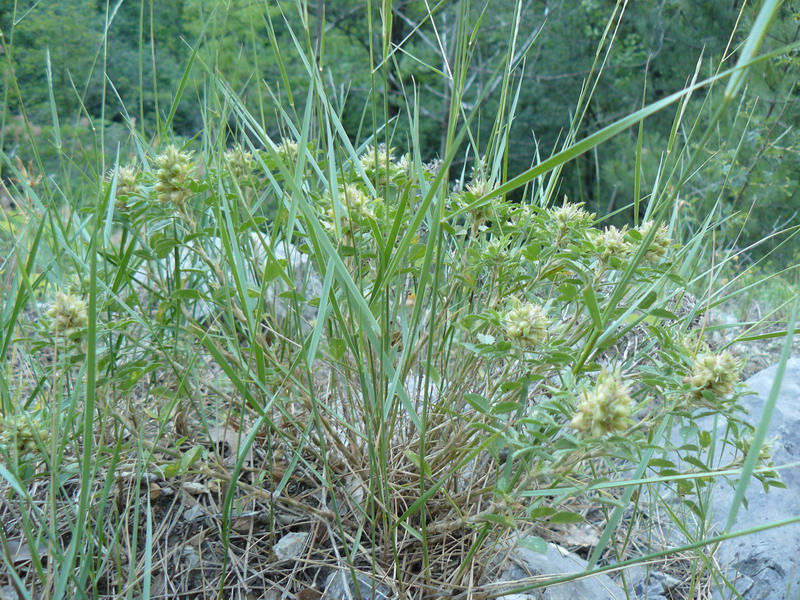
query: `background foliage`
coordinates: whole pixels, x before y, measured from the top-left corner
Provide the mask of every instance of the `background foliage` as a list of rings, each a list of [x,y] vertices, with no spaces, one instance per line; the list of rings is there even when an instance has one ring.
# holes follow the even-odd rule
[[[174,133],[191,139],[205,126],[195,105],[208,96],[209,72],[219,73],[276,134],[282,111],[294,118],[296,102],[307,94],[308,79],[300,56],[311,49],[350,138],[360,143],[385,114],[398,117],[387,136],[400,153],[409,149],[408,120],[401,115],[406,98],[418,94],[423,125],[419,141],[424,159],[440,157],[447,128],[450,91],[441,76],[442,54],[454,56],[458,27],[472,28],[467,51],[471,64],[462,109],[465,113],[481,102],[481,115],[497,115],[500,101],[517,103],[513,137],[507,141],[507,170],[510,177],[561,147],[573,119],[580,138],[684,86],[692,73],[708,77],[726,54],[735,54],[741,40],[729,34],[736,29],[740,3],[681,0],[645,0],[625,5],[610,0],[528,1],[516,16],[513,0],[425,2],[418,0],[396,1],[385,31],[378,10],[367,10],[363,0],[312,1],[297,9],[294,2],[258,2],[251,0],[176,0],[168,3],[149,0],[126,0],[111,6],[101,0],[0,0],[0,27],[5,34],[4,68],[13,69],[18,87],[5,85],[7,111],[2,115],[0,145],[7,154],[44,161],[44,172],[58,152],[69,152],[75,164],[90,164],[83,155],[104,151],[109,161],[128,134],[127,120],[146,138],[163,135],[162,126],[196,47],[197,54],[185,81],[186,91],[171,123]],[[714,209],[725,222],[723,244],[746,248],[791,225],[798,209],[797,185],[792,176],[798,166],[797,101],[797,55],[793,53],[760,65],[751,76],[744,104],[722,127],[709,149],[709,168],[686,187],[685,209],[700,221]],[[568,165],[557,192],[602,214],[624,209],[617,222],[630,220],[638,130],[632,129],[595,151]],[[641,169],[643,195],[653,185],[673,121],[665,112],[647,122]],[[520,97],[509,99],[496,92],[503,79],[497,68],[507,49],[509,27],[520,27],[518,56],[535,42],[518,77],[525,79]],[[797,40],[800,2],[785,2],[766,45],[772,48]],[[396,63],[385,81],[372,82],[379,70],[370,71],[370,46],[379,47],[385,39],[399,49],[391,57]],[[597,86],[590,104],[576,113],[570,112],[585,86]],[[53,132],[56,118],[74,134],[62,148]],[[611,35],[606,26],[612,14],[617,36],[608,55],[596,52]],[[476,126],[477,145],[488,139],[494,121],[488,117]],[[451,176],[469,175],[471,156],[456,159]],[[30,133],[53,141],[36,157],[30,143]],[[760,2],[746,8],[738,30],[746,32]],[[757,258],[776,246],[777,240],[770,240],[750,253]],[[593,64],[603,64],[602,77],[589,79]],[[308,32],[307,39],[294,39],[289,30]],[[104,28],[108,27],[108,48],[102,48]],[[783,248],[795,256],[796,243]],[[48,52],[52,84],[48,83]],[[275,60],[278,51],[286,68]]]

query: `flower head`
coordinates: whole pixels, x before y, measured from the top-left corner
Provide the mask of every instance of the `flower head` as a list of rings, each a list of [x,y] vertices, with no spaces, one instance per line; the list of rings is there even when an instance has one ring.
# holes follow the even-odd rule
[[[370,198],[357,185],[349,184],[339,189],[340,200],[345,206],[351,216],[357,216],[367,218],[373,216]]]
[[[667,252],[672,241],[669,237],[667,228],[665,224],[661,223],[657,227],[653,238],[644,255],[645,260],[652,262],[658,262]],[[647,221],[640,226],[638,230],[643,240],[648,234],[655,225],[654,221]]]
[[[571,427],[594,438],[599,438],[608,433],[623,431],[633,422],[630,418],[633,405],[628,386],[624,384],[618,374],[611,374],[604,371],[600,374],[594,389],[582,391],[579,407],[570,424]]]
[[[525,346],[532,346],[546,338],[550,321],[541,305],[534,303],[521,303],[507,312],[504,319],[507,336]]]
[[[554,209],[548,211],[556,226],[558,237],[562,238],[568,234],[571,230],[583,228],[589,225],[593,222],[595,215],[582,209],[583,203],[576,204],[565,202],[561,207]]]
[[[360,222],[364,219],[373,218],[372,201],[359,186],[352,184],[338,187],[339,201],[345,209],[339,211],[339,217],[345,218],[342,227],[344,232],[349,234],[355,232],[359,227]],[[329,231],[333,231],[337,213],[334,207],[332,199],[326,194],[323,200],[323,205],[327,207],[325,214],[326,218],[326,227]]]
[[[21,462],[27,462],[32,460],[39,454],[39,450],[50,438],[50,426],[40,413],[30,413],[24,412],[18,414],[0,415],[0,448],[14,456]]]
[[[276,148],[278,155],[285,165],[290,167],[296,164],[298,157],[298,144],[292,140],[287,138],[283,138]]]
[[[155,187],[160,201],[182,207],[192,194],[188,187],[190,182],[191,160],[192,153],[180,151],[175,145],[169,145],[164,152],[156,157],[155,162],[158,168],[157,173],[158,182]]]
[[[410,153],[405,153],[407,154],[402,155],[400,159],[397,164],[398,169],[403,173],[407,175],[412,174],[414,167],[414,165],[412,157]]]
[[[701,399],[704,391],[708,391],[720,398],[731,394],[734,390],[736,384],[739,380],[742,362],[734,357],[730,352],[726,351],[719,354],[707,353],[701,354],[696,357],[691,376],[686,377],[683,381],[698,389],[693,393],[694,399]]]
[[[476,199],[487,195],[493,191],[494,187],[490,182],[482,178],[474,178],[466,187],[466,191],[473,195]]]
[[[386,144],[382,144],[377,147],[372,146],[368,146],[363,154],[359,157],[359,161],[365,173],[372,179],[378,183],[384,185],[393,180],[398,176],[405,174],[405,170],[396,164],[394,158],[394,148],[387,148]]]
[[[116,205],[120,210],[124,210],[128,207],[126,201],[129,197],[139,195],[141,191],[139,183],[139,171],[135,167],[129,166],[123,166],[117,168],[116,174],[117,178],[116,197]],[[114,176],[113,169],[109,174],[109,180]]]
[[[79,337],[88,325],[88,314],[86,302],[78,296],[58,292],[46,315],[52,322],[52,330],[55,335],[67,338],[75,338]]]
[[[593,240],[599,251],[600,262],[607,263],[612,257],[623,258],[631,251],[631,244],[626,238],[626,227],[620,230],[613,226],[605,227],[603,232],[596,232]]]
[[[358,158],[363,168],[367,173],[389,169],[392,165],[394,148],[386,148],[386,146],[382,144],[376,148],[373,146],[368,146],[363,154]]]
[[[430,161],[422,165],[424,172],[433,177],[433,176],[437,176],[443,165],[443,160],[439,158],[435,158]]]
[[[252,154],[241,146],[237,144],[234,148],[230,149],[225,152],[224,159],[225,164],[231,176],[238,180],[250,176],[255,166],[255,162]]]

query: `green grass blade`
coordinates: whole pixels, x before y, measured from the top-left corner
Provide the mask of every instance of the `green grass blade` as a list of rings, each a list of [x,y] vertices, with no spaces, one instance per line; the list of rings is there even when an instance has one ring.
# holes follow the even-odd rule
[[[786,364],[791,356],[794,335],[787,335],[783,347],[773,382],[761,416],[743,465],[741,477],[736,487],[728,517],[723,532],[729,532],[735,523],[740,507],[744,500],[748,485],[759,458],[762,447],[766,439],[767,434],[780,392],[786,368]],[[794,331],[800,305],[800,301],[795,301],[788,328],[789,331]]]

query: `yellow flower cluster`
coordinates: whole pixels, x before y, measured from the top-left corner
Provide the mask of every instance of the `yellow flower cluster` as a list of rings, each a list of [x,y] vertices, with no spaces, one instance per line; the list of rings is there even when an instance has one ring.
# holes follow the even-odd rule
[[[626,238],[626,227],[620,230],[613,226],[605,227],[603,232],[597,232],[594,236],[594,244],[603,250],[600,254],[600,262],[607,263],[612,257],[623,258],[631,251],[631,244]]]
[[[544,310],[539,304],[531,303],[524,303],[517,306],[506,313],[505,318],[506,335],[524,346],[531,346],[545,339],[550,322]]]
[[[656,231],[653,238],[644,255],[645,260],[652,262],[658,262],[667,252],[672,241],[669,237],[667,228],[665,224],[661,223],[657,227]],[[654,221],[647,221],[641,225],[638,230],[642,237],[644,239],[655,225]]]
[[[290,139],[286,138],[281,140],[281,143],[276,148],[278,155],[284,164],[291,170],[297,162],[299,154],[298,149],[298,144]]]
[[[729,352],[725,351],[719,354],[707,353],[701,354],[696,357],[691,376],[685,378],[684,382],[696,388],[693,394],[696,399],[701,399],[704,391],[709,391],[719,398],[729,395],[734,391],[736,384],[739,380],[742,363]]]
[[[571,427],[594,438],[599,438],[608,433],[623,431],[634,422],[629,418],[634,405],[628,388],[621,380],[618,374],[611,375],[604,371],[599,376],[595,387],[591,390],[582,392],[581,402],[570,424]]]
[[[158,168],[157,173],[158,182],[155,187],[160,201],[182,207],[191,196],[191,192],[188,187],[190,182],[191,160],[192,152],[181,152],[175,145],[169,145],[163,153],[155,158],[155,163]]]
[[[52,321],[52,330],[55,335],[67,338],[76,338],[82,335],[88,324],[88,314],[87,305],[85,301],[79,297],[72,294],[66,294],[62,292],[58,292],[55,299],[48,310],[44,315]]]
[[[582,209],[583,203],[576,204],[565,202],[562,206],[548,211],[556,225],[558,237],[562,238],[573,229],[588,226],[593,222],[595,215]]]
[[[116,199],[115,205],[121,210],[127,209],[127,199],[132,196],[138,195],[141,191],[139,183],[139,172],[135,167],[129,166],[118,167],[116,174],[117,176]],[[113,174],[113,169],[109,174],[109,180]]]
[[[462,197],[461,200],[464,206],[490,193],[494,188],[489,181],[481,178],[476,178],[466,185],[466,192],[472,196]],[[469,212],[473,225],[474,230],[473,233],[477,232],[478,228],[489,218],[492,205],[490,203],[471,209]]]
[[[405,159],[402,165],[397,164],[394,155],[394,148],[387,148],[385,144],[381,144],[377,148],[373,146],[368,146],[363,154],[359,157],[359,161],[366,175],[378,185],[387,185],[395,180],[399,177],[407,174],[409,166],[409,159]]]
[[[392,164],[394,148],[389,148],[387,152],[386,146],[382,145],[377,148],[373,146],[368,146],[363,154],[359,158],[361,165],[365,172],[371,174],[380,170],[386,171],[395,165]]]
[[[50,430],[47,422],[37,415],[23,413],[12,415],[0,415],[0,447],[17,458],[21,462],[29,461],[39,454],[40,445],[45,445],[50,438]]]
[[[344,234],[351,235],[358,231],[362,220],[374,217],[372,206],[373,202],[370,198],[358,185],[348,184],[339,187],[338,191],[340,203],[344,206],[344,210],[339,209],[339,217],[343,218],[342,229]],[[323,204],[328,207],[325,212],[326,220],[325,226],[328,231],[333,231],[337,212],[334,207],[332,199],[326,195]]]
[[[373,216],[370,198],[357,185],[349,184],[344,187],[339,189],[339,197],[340,201],[348,210],[348,214],[352,217],[357,216],[367,218]]]
[[[240,145],[236,145],[235,147],[226,151],[224,157],[224,161],[230,175],[236,179],[242,179],[251,175],[255,165],[254,157],[250,152],[246,150]]]
[[[494,187],[489,181],[481,178],[476,178],[466,186],[467,192],[471,193],[476,199],[485,196],[493,191]]]

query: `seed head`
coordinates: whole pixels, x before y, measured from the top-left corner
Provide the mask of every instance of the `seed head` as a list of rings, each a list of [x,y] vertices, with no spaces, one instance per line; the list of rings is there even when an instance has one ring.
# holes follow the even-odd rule
[[[357,185],[350,184],[339,188],[340,202],[346,206],[351,216],[358,216],[366,218],[373,216],[370,198]]]
[[[422,165],[424,172],[431,176],[437,176],[443,165],[443,161],[439,158],[435,158],[430,161]]]
[[[385,185],[406,173],[405,168],[395,164],[394,152],[394,148],[389,148],[384,144],[380,144],[377,148],[373,146],[368,146],[363,154],[359,157],[359,161],[364,171],[372,180],[381,185]]]
[[[494,187],[489,181],[481,178],[475,178],[466,187],[467,192],[471,193],[477,199],[491,193]]]
[[[656,231],[652,240],[644,255],[645,260],[655,263],[659,261],[667,252],[672,241],[669,237],[667,228],[665,224],[661,223],[657,227]],[[647,221],[640,226],[638,230],[644,240],[654,225],[654,221]]]
[[[414,165],[411,154],[407,153],[402,155],[400,159],[397,164],[398,169],[403,173],[408,175],[413,172]]]
[[[17,458],[21,462],[28,462],[36,457],[40,449],[50,438],[50,427],[41,414],[23,412],[19,414],[0,415],[0,448]]]
[[[225,152],[224,159],[225,164],[231,176],[238,180],[250,176],[255,166],[255,162],[252,154],[241,146],[237,144],[234,148],[230,149]]]
[[[298,157],[298,144],[292,140],[284,137],[276,149],[278,155],[284,164],[290,167],[294,166],[296,164]]]
[[[541,305],[533,303],[523,303],[508,311],[505,316],[506,333],[509,338],[524,346],[532,346],[546,338],[550,321]]]
[[[385,170],[392,166],[394,148],[387,149],[385,145],[382,144],[376,148],[373,146],[368,146],[363,154],[358,158],[364,170],[369,173],[381,169]]]
[[[188,188],[190,181],[191,162],[192,152],[181,152],[175,145],[169,145],[163,153],[155,158],[155,163],[158,168],[157,173],[158,182],[155,187],[160,201],[182,207],[191,196],[191,192]]]
[[[139,184],[139,170],[132,166],[122,166],[117,169],[116,174],[117,178],[116,197],[116,206],[121,210],[127,209],[127,199],[132,196],[135,196],[141,193],[141,188]],[[110,170],[107,178],[111,180],[114,174],[113,170]]]
[[[342,229],[344,233],[350,234],[359,229],[360,220],[374,217],[372,209],[372,200],[363,192],[359,186],[351,184],[339,187],[338,191],[340,203],[344,206],[344,210],[339,210],[339,216],[343,218]],[[326,208],[325,214],[326,218],[325,226],[328,231],[333,231],[337,213],[334,208],[332,199],[326,194],[323,200],[323,204]]]
[[[591,390],[582,392],[579,407],[570,424],[571,427],[594,438],[599,438],[608,433],[624,431],[633,422],[630,417],[633,406],[628,387],[621,380],[619,374],[609,374],[604,371],[599,376],[595,387]]]
[[[626,227],[621,230],[613,226],[609,226],[602,232],[597,232],[594,237],[594,242],[600,251],[600,262],[607,263],[612,257],[623,258],[630,252],[631,245],[626,238]]]
[[[590,225],[593,221],[595,215],[584,211],[582,207],[582,203],[576,204],[565,202],[561,207],[554,209],[550,209],[549,212],[557,228],[558,237],[562,238],[573,229],[578,229]]]
[[[691,376],[686,377],[683,381],[698,389],[692,395],[697,399],[701,399],[704,391],[709,391],[719,398],[727,396],[733,392],[736,384],[739,380],[742,362],[734,357],[730,352],[726,351],[720,354],[706,353],[697,356],[694,363]]]
[[[55,299],[46,313],[46,317],[51,319],[53,333],[57,336],[72,339],[80,337],[88,325],[88,314],[86,302],[78,296],[58,292]]]

